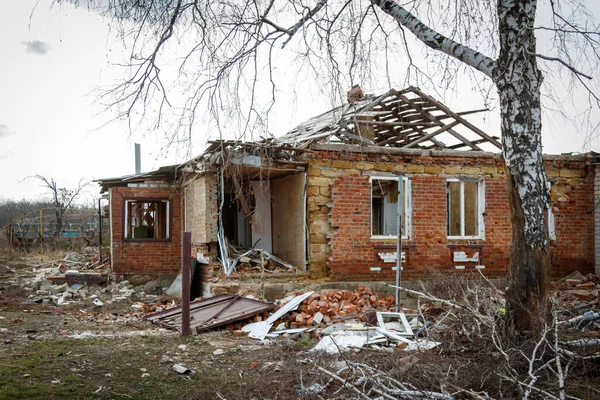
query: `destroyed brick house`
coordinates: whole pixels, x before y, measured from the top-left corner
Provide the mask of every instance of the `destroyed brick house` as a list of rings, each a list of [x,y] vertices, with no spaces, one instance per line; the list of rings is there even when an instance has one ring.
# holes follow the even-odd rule
[[[464,117],[471,112],[456,113],[416,88],[389,91],[381,96],[364,96],[358,87],[352,89],[348,103],[303,123],[283,137],[247,143],[228,141],[211,142],[203,154],[185,163],[126,177],[99,180],[103,191],[108,192],[110,203],[112,270],[119,275],[146,274],[177,274],[181,264],[181,231],[192,233],[192,254],[200,262],[206,284],[249,261],[260,264],[259,252],[246,252],[252,248],[264,250],[267,258],[294,269],[298,275],[335,281],[392,281],[395,277],[398,202],[402,201],[402,279],[418,279],[431,268],[456,273],[480,268],[489,277],[505,277],[509,263],[511,240],[511,226],[500,140],[483,132]],[[600,200],[600,182],[597,154],[549,155],[544,157],[552,204],[548,214],[552,271],[554,277],[574,271],[591,272],[598,267],[600,217],[596,206]]]

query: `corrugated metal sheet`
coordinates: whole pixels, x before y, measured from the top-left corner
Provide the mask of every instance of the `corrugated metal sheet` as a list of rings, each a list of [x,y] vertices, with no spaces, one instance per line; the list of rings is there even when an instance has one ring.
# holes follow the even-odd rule
[[[249,318],[253,316],[272,309],[272,304],[252,299],[236,296],[238,295],[225,294],[192,302],[190,306],[190,328],[197,332],[201,332],[231,323]],[[171,329],[180,329],[181,325],[181,306],[149,315],[145,319]]]

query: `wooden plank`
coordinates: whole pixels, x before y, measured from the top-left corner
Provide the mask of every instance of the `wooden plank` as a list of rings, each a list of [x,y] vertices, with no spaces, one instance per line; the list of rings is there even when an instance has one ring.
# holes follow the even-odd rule
[[[417,88],[413,88],[414,91],[422,97],[435,104],[443,111],[452,116],[457,120],[481,136],[486,139],[500,149],[502,149],[502,144],[481,130],[459,115],[455,113],[447,107],[426,94],[422,92]]]
[[[474,144],[490,143],[489,142],[487,139],[483,138],[473,141],[470,141]],[[457,144],[447,147],[450,149],[456,149],[466,146],[463,144]],[[498,140],[499,138],[497,137],[493,137]]]
[[[415,140],[404,146],[404,148],[411,148],[422,142],[429,140],[433,137],[442,133],[446,131],[459,124],[459,122],[458,121],[454,121],[450,123],[445,125],[439,129],[420,138]]]
[[[483,149],[481,149],[477,146],[473,144],[467,139],[465,138],[457,132],[451,129],[448,129],[447,132],[448,132],[464,143],[468,146],[475,150],[481,151]],[[423,112],[423,115],[428,119],[433,122],[437,122],[441,127],[444,124],[435,117],[428,112]],[[408,102],[412,102],[409,99],[402,95],[403,99]],[[419,109],[419,105],[416,105],[415,108]],[[433,141],[431,137],[429,140]]]
[[[431,141],[441,148],[445,148],[446,147],[443,143],[438,141],[435,139],[431,139]],[[414,126],[416,127],[412,127],[414,130],[424,135],[426,134],[421,128]],[[401,116],[397,114],[394,109],[389,110],[393,113],[396,113],[398,120],[403,118]],[[404,96],[399,93],[401,92],[396,92],[398,96]],[[383,107],[387,107],[387,105],[380,105]],[[405,96],[404,99],[408,100]],[[411,104],[413,103],[408,103]]]
[[[360,124],[375,125],[386,126],[401,126],[414,127],[431,126],[435,126],[438,124],[428,123],[424,123],[426,124],[421,123],[407,122],[397,121],[393,122],[381,121],[374,121],[362,120],[359,122],[354,122],[353,120],[353,123]]]

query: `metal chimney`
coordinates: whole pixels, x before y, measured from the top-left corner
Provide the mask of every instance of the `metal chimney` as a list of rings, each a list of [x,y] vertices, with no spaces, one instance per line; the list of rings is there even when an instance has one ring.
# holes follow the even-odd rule
[[[136,143],[135,144],[135,172],[136,174],[140,174],[141,172],[141,148],[140,144]]]

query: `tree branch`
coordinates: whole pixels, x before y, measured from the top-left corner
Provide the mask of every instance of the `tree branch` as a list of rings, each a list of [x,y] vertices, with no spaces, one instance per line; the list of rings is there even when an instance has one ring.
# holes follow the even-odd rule
[[[307,21],[320,11],[327,3],[327,0],[320,0],[313,9],[312,9],[304,16],[294,25],[285,31],[289,36],[287,40],[283,43],[282,48],[286,46],[288,42],[292,39],[293,36],[304,24]]]
[[[496,61],[483,54],[444,36],[427,26],[401,6],[391,0],[371,0],[371,3],[378,6],[381,10],[395,19],[400,24],[408,29],[420,40],[425,44],[433,49],[441,51],[459,60],[476,69],[492,79],[496,65]]]
[[[551,57],[540,54],[533,54],[537,57],[544,60],[558,62],[565,66],[567,68],[572,72],[577,75],[579,75],[591,80],[593,79],[592,77],[586,74],[579,71],[569,64],[563,60],[559,58],[555,57]]]

